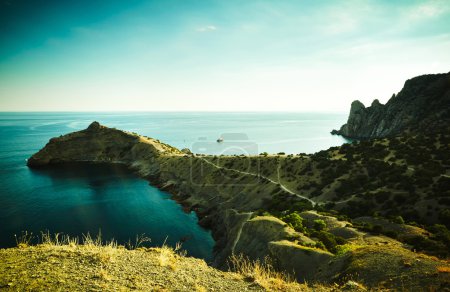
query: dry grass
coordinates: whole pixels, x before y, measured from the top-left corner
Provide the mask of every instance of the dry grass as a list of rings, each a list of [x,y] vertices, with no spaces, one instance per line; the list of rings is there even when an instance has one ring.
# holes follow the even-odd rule
[[[298,291],[301,289],[305,289],[305,285],[301,285],[293,280],[288,274],[282,273],[275,270],[269,258],[265,258],[264,262],[250,260],[246,257],[242,255],[232,255],[229,259],[230,270],[236,272],[244,277],[252,280],[260,286],[269,291]]]
[[[15,233],[14,235],[17,247],[22,248],[29,246],[32,242],[34,238],[34,236],[32,232],[30,233],[27,232],[29,231],[23,231],[21,235],[17,236]]]
[[[83,246],[85,251],[89,252],[92,258],[101,263],[105,264],[112,261],[118,253],[126,249],[132,250],[140,248],[145,242],[151,242],[150,238],[145,236],[145,234],[137,235],[133,243],[130,239],[125,246],[118,245],[117,241],[113,239],[109,240],[103,240],[101,231],[100,229],[97,235],[93,236],[88,232],[87,234],[82,234],[81,239],[78,237],[72,237],[66,234],[58,233],[51,234],[49,231],[41,232],[40,236],[34,236],[33,233],[24,232],[19,236],[15,235],[16,244],[20,248],[25,248],[34,244],[32,243],[37,243],[43,246],[52,247],[56,247],[68,250],[74,250],[79,246]]]
[[[195,291],[198,292],[207,292],[208,290],[204,287],[198,284],[195,284]]]
[[[99,261],[97,254],[103,254],[108,247],[99,247],[97,252],[92,252],[98,248],[87,245],[81,244],[71,246],[62,244],[61,237],[51,236],[51,242],[20,248],[0,249],[0,290],[11,291],[129,291],[133,290],[142,291],[196,291],[200,292],[209,291],[261,291],[262,288],[237,276],[237,274],[220,271],[206,265],[205,261],[189,257],[183,257],[176,251],[180,248],[170,248],[166,246],[158,248],[141,248],[130,251],[121,246],[113,247],[113,258],[108,262]],[[91,242],[99,242],[93,238]]]
[[[109,240],[103,240],[101,230],[98,233],[95,237],[91,236],[89,232],[82,235],[81,240],[77,237],[72,237],[66,234],[58,233],[50,234],[50,231],[42,232],[39,237],[25,231],[19,236],[14,235],[17,247],[25,247],[30,246],[37,242],[39,244],[54,246],[66,246],[64,245],[72,246],[83,245],[94,248],[98,247],[123,248],[123,246],[119,246],[117,242],[113,239]],[[141,248],[144,243],[151,242],[151,239],[143,234],[140,235],[137,235],[134,242],[130,240],[126,243],[124,247],[130,250]]]
[[[185,252],[181,252],[181,244],[179,243],[176,244],[175,248],[170,247],[168,246],[164,243],[161,248],[156,248],[156,249],[159,253],[159,258],[158,256],[159,264],[160,266],[165,267],[165,266],[169,267],[172,271],[176,271],[178,267],[177,266],[177,258],[179,253],[181,256],[185,256]]]
[[[440,273],[450,273],[450,267],[446,266],[439,266],[438,268],[437,266],[437,271]]]

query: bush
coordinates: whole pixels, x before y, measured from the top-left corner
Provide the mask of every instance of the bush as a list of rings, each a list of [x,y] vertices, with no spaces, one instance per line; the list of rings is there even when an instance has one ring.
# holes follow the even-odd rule
[[[304,232],[303,219],[297,212],[294,212],[280,218],[285,222],[296,231],[300,232]]]
[[[395,223],[399,224],[403,224],[405,223],[403,217],[401,216],[397,216],[395,217],[391,220]]]
[[[392,193],[388,191],[383,191],[383,190],[375,193],[375,201],[380,204],[384,203],[385,202],[390,198]]]
[[[338,245],[346,244],[346,240],[344,238],[337,236],[325,231],[316,231],[312,233],[312,235],[322,242],[328,251],[335,253],[338,251],[337,248]]]
[[[326,224],[324,220],[318,219],[316,220],[314,220],[314,229],[316,229],[318,231],[324,230],[326,228]]]
[[[318,241],[315,243],[315,247],[321,249],[326,250],[326,248],[324,244],[320,241]]]
[[[379,225],[374,225],[372,228],[372,232],[375,234],[382,234],[383,232],[383,226]]]
[[[450,232],[446,227],[446,226],[440,224],[436,224],[432,226],[427,229],[434,234],[432,235],[433,239],[437,240],[445,244],[449,250],[450,253]]]
[[[311,210],[312,208],[312,204],[308,201],[303,201],[305,200],[294,203],[290,209],[291,212],[301,212],[307,210]]]
[[[439,220],[448,228],[450,228],[450,209],[443,209],[439,214]]]

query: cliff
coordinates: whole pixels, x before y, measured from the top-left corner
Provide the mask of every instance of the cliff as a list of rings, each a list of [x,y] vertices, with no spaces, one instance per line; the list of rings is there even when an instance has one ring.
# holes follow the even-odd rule
[[[374,100],[370,107],[365,107],[361,102],[356,100],[352,103],[347,123],[342,126],[338,131],[334,130],[331,133],[341,135],[350,138],[362,139],[373,138],[378,138],[396,135],[404,131],[416,132],[433,131],[450,121],[450,73],[443,74],[423,75],[406,81],[403,88],[397,95],[393,95],[391,99],[383,106],[378,100]]]
[[[96,122],[92,122],[87,129],[51,139],[40,151],[30,157],[26,164],[31,167],[37,167],[61,163],[88,161],[86,162],[98,162],[119,163],[131,165],[144,160],[146,161],[153,160],[162,155],[180,155],[184,154],[180,150],[154,139],[103,126]]]

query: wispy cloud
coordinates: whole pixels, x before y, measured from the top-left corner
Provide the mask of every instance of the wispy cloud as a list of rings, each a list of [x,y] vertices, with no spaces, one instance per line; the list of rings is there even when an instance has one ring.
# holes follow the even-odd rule
[[[196,31],[201,32],[209,32],[217,30],[217,27],[213,25],[208,25],[206,26],[200,27],[196,29]]]
[[[410,20],[428,19],[429,18],[437,17],[449,11],[448,1],[428,1],[430,2],[420,4],[412,7],[407,11],[407,15]]]

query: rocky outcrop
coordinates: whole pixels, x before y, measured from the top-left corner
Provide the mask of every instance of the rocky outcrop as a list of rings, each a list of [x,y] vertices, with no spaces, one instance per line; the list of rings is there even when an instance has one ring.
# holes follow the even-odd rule
[[[154,139],[103,126],[96,122],[92,122],[87,129],[51,139],[40,151],[30,157],[26,164],[31,167],[37,167],[60,163],[81,162],[83,161],[101,163],[101,162],[116,163],[121,163],[130,165],[144,161],[154,161],[155,158],[165,154],[182,154],[178,149],[162,143]]]
[[[416,77],[406,81],[404,87],[397,95],[393,95],[389,101],[383,106],[378,100],[374,100],[370,107],[365,107],[361,102],[356,100],[352,103],[347,123],[342,126],[339,130],[333,130],[331,134],[338,134],[345,137],[358,139],[379,138],[395,135],[405,131],[417,132],[424,131],[435,130],[450,121],[450,73],[442,74],[424,75]]]

